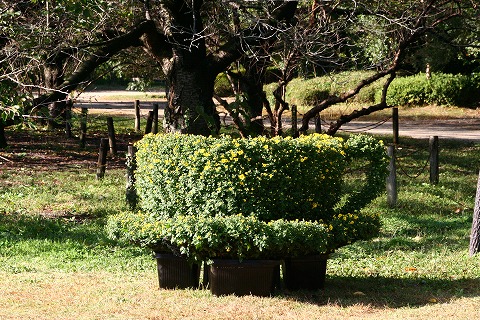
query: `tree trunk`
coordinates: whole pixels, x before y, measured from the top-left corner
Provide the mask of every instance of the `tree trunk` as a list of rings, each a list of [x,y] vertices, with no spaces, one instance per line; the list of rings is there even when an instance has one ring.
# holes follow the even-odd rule
[[[49,89],[53,91],[57,90],[64,80],[63,75],[63,65],[67,57],[64,53],[57,53],[47,58],[44,67],[44,76],[45,88]],[[50,129],[57,127],[64,127],[66,124],[61,124],[56,121],[61,119],[60,116],[64,115],[66,107],[66,102],[67,94],[64,93],[65,99],[58,101],[51,102],[48,106],[48,124]]]
[[[5,127],[1,120],[0,122],[0,149],[6,148],[7,146],[7,142],[5,134]]]
[[[167,79],[167,96],[168,104],[165,110],[164,121],[164,128],[166,132],[174,132],[203,135],[207,136],[218,132],[220,125],[220,119],[215,109],[215,105],[212,101],[215,76],[209,71],[204,62],[195,55],[196,50],[191,52],[184,51],[176,55],[170,69]]]
[[[477,189],[476,193],[475,204],[473,218],[471,231],[470,238],[469,252],[471,256],[479,252],[480,250],[480,173],[477,184]]]
[[[244,89],[247,95],[248,109],[247,114],[251,119],[246,119],[249,124],[248,130],[250,135],[255,136],[263,134],[264,130],[262,112],[264,105],[264,100],[266,100],[265,94],[263,90],[263,80],[266,68],[265,66],[265,62],[261,60],[247,69],[246,76],[246,85]]]

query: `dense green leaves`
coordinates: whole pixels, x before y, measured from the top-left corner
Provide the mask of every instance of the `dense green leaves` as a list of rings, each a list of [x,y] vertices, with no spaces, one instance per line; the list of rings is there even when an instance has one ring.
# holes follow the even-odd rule
[[[156,219],[147,214],[139,212],[137,213],[123,213],[110,218],[107,227],[110,238],[129,240],[149,247],[159,252],[169,250],[197,261],[218,258],[251,259],[257,258],[266,259],[277,259],[323,253],[333,249],[334,236],[330,234],[328,228],[321,223],[295,220],[289,221],[281,219],[268,222],[261,221],[253,215],[209,216],[182,215],[167,219]]]
[[[138,143],[138,152],[137,189],[139,193],[141,207],[147,211],[169,217],[178,214],[255,214],[263,220],[269,220],[281,218],[296,219],[321,219],[323,214],[331,210],[340,198],[341,176],[346,165],[342,140],[324,135],[303,136],[299,139],[283,138],[266,139],[262,137],[251,139],[233,139],[229,137],[209,138],[180,135],[165,135],[163,136],[148,136]]]
[[[164,135],[148,135],[138,142],[136,184],[142,211],[122,213],[111,218],[108,224],[110,237],[123,239],[147,246],[157,251],[170,250],[197,260],[220,257],[237,258],[280,258],[312,254],[327,253],[347,244],[363,239],[369,239],[378,234],[380,225],[378,214],[363,214],[358,211],[372,201],[383,190],[386,171],[386,159],[383,144],[370,136],[360,135],[351,137],[345,142],[341,139],[318,134],[303,136],[297,139],[276,137],[272,139],[261,137],[246,139],[235,139],[224,136],[218,138],[168,134]],[[355,161],[366,164],[365,177],[356,191],[350,190],[344,197],[342,187],[346,168]]]
[[[425,74],[421,73],[413,76],[398,78],[393,81],[387,95],[387,102],[392,105],[422,105],[431,104],[461,106],[470,106],[479,102],[480,90],[480,74],[462,75],[457,75],[437,73],[433,73],[429,80]]]

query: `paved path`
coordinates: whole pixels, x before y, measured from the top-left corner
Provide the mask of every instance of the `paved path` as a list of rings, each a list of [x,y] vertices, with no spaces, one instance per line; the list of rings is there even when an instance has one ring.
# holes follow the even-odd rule
[[[400,118],[399,123],[399,135],[400,137],[404,136],[416,138],[428,138],[431,136],[437,136],[441,139],[449,139],[466,140],[480,143],[480,119],[465,119],[445,120],[413,121],[403,122]],[[341,130],[348,132],[356,132],[365,131],[374,134],[393,134],[393,127],[391,122],[386,122],[375,128],[370,129],[374,124],[373,122],[355,121],[343,126]]]
[[[441,139],[454,139],[471,141],[480,143],[480,119],[431,120],[403,121],[400,117],[399,130],[399,137],[404,136],[418,138],[428,138],[431,136],[437,136]],[[90,98],[88,99],[78,99],[75,107],[86,107],[97,113],[134,114],[133,101],[122,101],[108,102],[96,101]],[[366,132],[374,134],[392,134],[393,131],[391,122],[386,122],[377,126],[374,122],[360,121],[354,121],[342,126],[340,131],[349,132]],[[141,110],[142,116],[146,116],[151,109],[153,102],[141,102]],[[159,102],[159,117],[163,117],[163,110],[167,104],[164,100]],[[285,125],[288,126],[288,119]]]

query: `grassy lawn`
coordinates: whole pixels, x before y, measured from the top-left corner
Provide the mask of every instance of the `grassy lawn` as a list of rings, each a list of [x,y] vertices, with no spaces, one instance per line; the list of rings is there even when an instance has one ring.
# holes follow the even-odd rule
[[[105,237],[104,224],[109,215],[127,208],[124,199],[125,178],[124,155],[127,143],[139,138],[131,129],[133,123],[116,119],[120,154],[116,159],[109,157],[106,176],[102,181],[96,180],[95,167],[98,139],[107,131],[102,118],[97,117],[92,125],[86,149],[78,149],[78,141],[64,138],[60,132],[8,131],[11,147],[0,152],[0,319],[340,319],[344,318],[367,319],[474,319],[480,317],[480,256],[468,257],[469,236],[480,161],[480,144],[440,141],[440,183],[434,187],[428,183],[428,169],[424,170],[428,155],[428,142],[404,138],[397,154],[399,161],[399,191],[397,207],[389,208],[384,194],[364,210],[380,211],[383,221],[381,235],[372,241],[357,243],[334,252],[328,263],[325,290],[295,292],[279,291],[274,297],[213,297],[208,290],[159,290],[155,262],[148,251],[128,244],[114,242]],[[383,137],[387,143],[391,137]]]

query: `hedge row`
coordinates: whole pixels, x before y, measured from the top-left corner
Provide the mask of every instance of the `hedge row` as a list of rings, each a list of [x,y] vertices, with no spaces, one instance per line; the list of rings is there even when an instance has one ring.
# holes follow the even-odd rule
[[[388,91],[387,98],[387,103],[391,105],[426,105],[431,104],[457,106],[461,106],[465,107],[474,105],[480,102],[480,74],[464,75],[440,74],[442,73],[432,74],[431,79],[427,79],[426,75],[421,73],[413,76],[398,78],[393,81]],[[378,93],[377,98],[379,97],[380,93]]]
[[[434,104],[467,107],[477,105],[480,101],[480,74],[458,75],[434,73],[429,80],[423,73],[405,77],[397,77],[390,85],[387,96],[387,103],[394,106]],[[309,79],[303,79],[297,78],[291,81],[287,87],[286,98],[289,103],[309,107],[314,105],[331,95],[338,95],[352,88],[365,78],[373,74],[373,72],[353,71],[355,72],[347,72]],[[362,89],[358,95],[351,99],[351,102],[370,104],[379,103],[382,89],[385,80],[381,80]],[[271,93],[277,84],[273,83],[264,87],[270,102],[273,103],[273,97]]]

